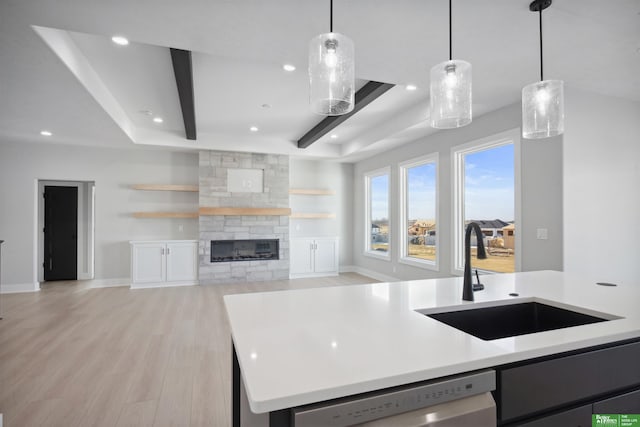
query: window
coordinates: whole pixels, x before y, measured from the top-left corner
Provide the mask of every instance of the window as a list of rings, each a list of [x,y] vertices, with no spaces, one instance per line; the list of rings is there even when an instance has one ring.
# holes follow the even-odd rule
[[[400,262],[433,269],[437,269],[438,263],[437,243],[438,239],[437,226],[437,155],[430,155],[400,164],[400,233],[401,247]]]
[[[464,266],[464,238],[467,224],[472,221],[478,223],[484,236],[483,241],[487,250],[487,259],[478,260],[476,256],[476,239],[473,233],[471,241],[472,268],[494,272],[516,272],[516,238],[517,234],[516,211],[517,158],[519,137],[511,131],[452,149],[454,168],[454,270],[462,270]]]
[[[389,202],[390,172],[389,168],[385,168],[365,174],[366,211],[365,232],[366,239],[365,244],[365,254],[386,259],[390,259],[390,239]]]

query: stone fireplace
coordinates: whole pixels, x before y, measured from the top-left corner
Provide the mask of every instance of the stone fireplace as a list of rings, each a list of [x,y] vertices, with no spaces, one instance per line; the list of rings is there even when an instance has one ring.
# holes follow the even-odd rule
[[[289,206],[289,156],[280,155],[215,151],[200,151],[199,156],[199,202],[200,208],[199,231],[199,279],[201,284],[210,284],[285,279],[289,278],[289,217],[287,213]],[[276,257],[266,254],[274,250],[278,253]]]

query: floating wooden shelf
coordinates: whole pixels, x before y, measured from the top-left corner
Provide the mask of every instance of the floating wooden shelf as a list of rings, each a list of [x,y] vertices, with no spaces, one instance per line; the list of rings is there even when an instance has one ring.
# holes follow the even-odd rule
[[[288,216],[292,213],[290,208],[245,208],[223,207],[201,207],[199,210],[199,214],[205,216],[221,216],[225,215],[234,216]]]
[[[136,218],[198,218],[199,216],[198,212],[134,212],[133,215]]]
[[[160,184],[135,184],[130,187],[137,190],[163,191],[169,191],[192,192],[199,192],[199,185],[182,185]]]
[[[334,195],[336,191],[325,189],[306,189],[296,188],[292,188],[290,189],[289,190],[289,194],[304,195]]]
[[[336,216],[335,214],[329,213],[293,213],[289,216],[292,218],[303,219],[324,219],[335,218]]]

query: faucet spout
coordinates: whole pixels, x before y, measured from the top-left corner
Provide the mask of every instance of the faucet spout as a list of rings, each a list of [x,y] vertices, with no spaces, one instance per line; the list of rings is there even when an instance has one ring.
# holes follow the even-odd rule
[[[477,259],[486,259],[486,254],[483,241],[483,234],[478,224],[474,222],[470,222],[467,226],[465,236],[465,264],[464,271],[463,294],[462,299],[466,301],[474,301],[473,287],[472,283],[471,266],[471,249],[470,244],[472,231],[476,233],[477,249]]]

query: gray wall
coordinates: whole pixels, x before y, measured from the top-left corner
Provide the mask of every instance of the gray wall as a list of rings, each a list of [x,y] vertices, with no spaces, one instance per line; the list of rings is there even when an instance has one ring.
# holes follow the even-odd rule
[[[582,274],[594,281],[607,281],[640,286],[640,251],[637,246],[640,241],[640,103],[569,89],[565,95],[566,119],[564,141],[564,205],[565,271]]]
[[[290,223],[290,237],[339,237],[339,263],[341,267],[351,266],[353,262],[353,208],[354,202],[353,175],[354,165],[327,161],[298,159],[292,158],[290,162],[290,187],[295,188],[312,188],[333,190],[336,194],[319,196],[305,195],[290,195],[290,204],[292,212],[315,213],[334,213],[336,218],[329,219],[299,219],[291,218]]]
[[[640,143],[640,103],[572,90],[566,90],[566,131],[563,137],[544,141],[523,141],[521,146],[522,192],[521,226],[519,232],[521,239],[522,270],[558,269],[585,274],[595,279],[636,284],[640,275],[637,244],[640,239]],[[291,160],[291,186],[340,188],[336,198],[336,221],[300,221],[300,228],[291,227],[291,237],[320,234],[340,236],[341,265],[353,265],[403,279],[447,276],[451,274],[451,247],[445,236],[451,236],[451,170],[450,147],[521,126],[519,103],[475,119],[471,125],[461,129],[440,132],[407,145],[359,162],[354,166],[321,161]],[[191,154],[149,150],[122,150],[2,142],[0,148],[0,239],[4,239],[2,265],[3,284],[25,284],[35,287],[38,269],[34,256],[38,238],[34,225],[37,220],[37,179],[94,181],[96,185],[96,279],[129,277],[129,239],[196,239],[198,234],[197,219],[144,220],[132,218],[129,212],[147,210],[194,209],[198,203],[196,194],[133,191],[127,187],[134,183],[194,183],[198,181],[197,153]],[[397,162],[433,152],[439,152],[441,265],[439,273],[397,263],[397,240],[395,236],[391,263],[363,257],[363,230],[360,226],[364,217],[363,172],[392,165],[392,206],[397,207]],[[549,240],[536,240],[535,233],[540,226],[549,229]],[[394,208],[390,214],[396,225],[398,211]],[[315,206],[318,201],[296,202]]]
[[[530,140],[522,139],[521,146],[521,169],[522,173],[521,192],[522,198],[521,221],[524,226],[519,228],[521,243],[521,253],[520,258],[522,271],[549,270],[563,270],[563,188],[562,184],[563,162],[563,136],[540,140]],[[546,228],[548,232],[548,240],[537,240],[537,228]]]
[[[521,122],[521,105],[517,103],[473,120],[471,125],[458,129],[438,132],[407,145],[394,149],[359,162],[355,165],[354,184],[354,264],[358,267],[400,279],[413,279],[452,276],[452,171],[451,148],[466,143],[517,128]],[[560,137],[553,141],[522,141],[521,146],[521,220],[515,233],[521,237],[520,264],[523,271],[538,269],[562,269],[562,142]],[[435,152],[439,154],[439,219],[440,267],[438,272],[398,263],[399,193],[398,163]],[[362,224],[365,216],[364,183],[364,173],[391,165],[391,209],[390,216],[392,231],[391,261],[384,261],[364,256],[364,229],[356,224]],[[536,241],[536,228],[548,228],[549,240]]]
[[[176,183],[194,184],[198,182],[198,153],[176,153],[167,151],[134,149],[125,150],[85,147],[5,142],[0,142],[0,238],[4,240],[2,266],[3,284],[25,286],[37,289],[37,202],[37,180],[95,181],[96,200],[95,205],[95,279],[128,278],[130,261],[129,241],[151,239],[196,239],[198,235],[198,219],[134,219],[130,213],[137,211],[197,210],[197,193],[138,191],[129,188],[132,183]]]

